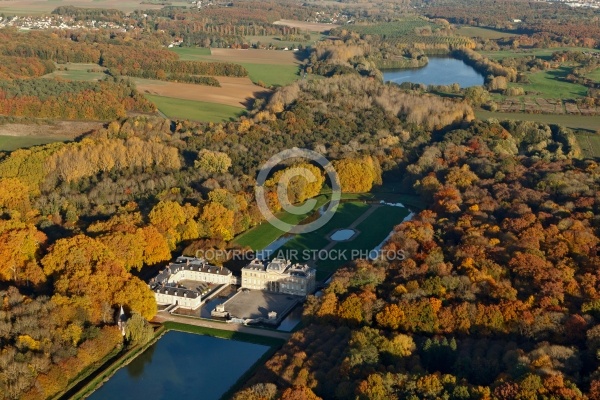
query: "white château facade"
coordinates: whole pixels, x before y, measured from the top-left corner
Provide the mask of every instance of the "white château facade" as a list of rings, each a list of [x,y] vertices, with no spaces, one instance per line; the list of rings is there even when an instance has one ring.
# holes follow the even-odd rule
[[[223,285],[228,285],[236,282],[235,278],[229,269],[208,264],[205,260],[192,257],[181,256],[177,258],[175,262],[171,263],[154,278],[150,281],[150,287],[154,291],[157,304],[162,305],[169,305],[176,304],[184,308],[197,309],[202,303],[203,295],[210,292],[210,284]],[[192,289],[178,285],[181,280],[188,280],[198,282],[198,286]]]
[[[301,296],[306,296],[314,292],[316,285],[316,270],[305,264],[293,264],[288,260],[276,258],[269,262],[266,262],[255,259],[249,264],[242,268],[242,277],[241,284],[242,288],[257,290],[264,290],[272,292]]]

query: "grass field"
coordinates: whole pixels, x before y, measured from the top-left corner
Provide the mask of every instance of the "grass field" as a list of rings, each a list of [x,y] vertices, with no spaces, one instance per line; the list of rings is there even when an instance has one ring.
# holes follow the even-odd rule
[[[309,46],[324,38],[325,36],[319,33],[310,33],[310,40],[297,40],[295,41],[283,40],[280,35],[256,36],[245,36],[246,41],[250,44],[255,44],[259,42],[264,45],[272,45],[278,47],[285,47],[292,48],[297,45]]]
[[[595,133],[581,133],[576,135],[576,137],[585,157],[592,158],[600,158],[600,135]]]
[[[479,37],[485,39],[498,39],[502,38],[518,36],[517,34],[509,33],[496,30],[489,28],[485,28],[469,26],[465,26],[458,28],[457,34],[473,38]]]
[[[179,55],[181,60],[199,61],[232,62],[244,66],[248,71],[250,80],[255,83],[261,82],[268,86],[283,86],[293,82],[300,78],[299,73],[299,60],[296,59],[296,53],[291,51],[263,50],[251,49],[247,50],[227,49],[217,49],[195,48],[178,47],[171,49]]]
[[[560,80],[571,73],[571,68],[565,66],[554,70],[550,70],[533,73],[527,75],[530,83],[523,86],[526,91],[532,91],[539,92],[540,96],[547,98],[564,99],[584,97],[587,93],[587,89],[585,86]]]
[[[491,51],[477,51],[481,54],[491,59],[499,60],[505,58],[515,58],[529,56],[535,56],[544,59],[549,60],[554,52],[561,51],[591,51],[600,52],[600,50],[589,49],[585,49],[578,47],[555,47],[557,48],[535,49],[523,49],[513,50]]]
[[[587,77],[596,81],[596,82],[600,82],[600,68],[598,68],[587,75]]]
[[[368,209],[370,205],[360,202],[346,202],[340,204],[332,219],[322,227],[315,231],[297,235],[274,253],[280,252],[285,253],[291,251],[297,251],[301,254],[303,250],[319,250],[326,246],[329,242],[327,235],[337,229],[344,228],[349,226]]]
[[[244,247],[247,246],[254,250],[259,250],[264,248],[284,234],[285,233],[267,222],[263,222],[263,223],[245,232],[234,239],[234,243]],[[284,211],[275,215],[281,220],[290,224],[298,224],[309,215],[305,214],[301,215],[292,214]],[[328,201],[329,197],[325,195],[320,195],[315,198],[317,202],[313,210],[318,209]]]
[[[21,148],[26,148],[55,142],[72,140],[68,137],[52,136],[12,136],[0,135],[0,150],[5,151],[12,151]]]
[[[243,66],[248,70],[249,78],[255,83],[261,82],[270,87],[273,86],[285,86],[299,79],[299,67],[296,65],[266,65],[262,64],[240,63]]]
[[[393,229],[397,225],[409,214],[409,210],[405,208],[386,206],[382,206],[376,210],[365,220],[355,228],[361,233],[352,240],[347,242],[340,242],[335,245],[332,250],[341,253],[345,250],[348,257],[352,256],[352,251],[359,252],[361,258],[365,258],[365,255],[381,243]],[[344,264],[348,262],[344,259],[340,260],[333,259],[320,261],[317,268],[319,277],[324,277],[328,276]]]
[[[565,126],[574,129],[580,129],[594,132],[600,128],[600,116],[558,115],[531,114],[523,113],[504,113],[479,110],[480,111],[476,111],[476,118],[483,119],[494,118],[500,120],[518,120],[533,121],[548,124],[555,124]]]
[[[283,19],[278,21],[274,22],[274,25],[280,25],[299,28],[304,31],[315,32],[326,32],[340,25],[326,23],[306,22],[307,21],[289,20]]]
[[[145,94],[146,97],[156,105],[159,110],[169,118],[180,119],[186,119],[205,122],[219,122],[237,118],[245,112],[243,108],[207,102],[188,100],[159,96]]]
[[[57,68],[67,68],[67,70],[57,70],[44,76],[48,78],[59,78],[76,81],[96,81],[105,78],[107,75],[102,72],[88,72],[88,70],[97,69],[102,69],[102,67],[96,64],[80,63],[70,63],[68,64],[57,64]]]
[[[0,12],[9,15],[31,15],[48,14],[60,5],[69,5],[84,8],[105,8],[116,9],[127,12],[138,9],[159,9],[164,7],[160,5],[142,4],[140,0],[71,0],[67,1],[57,0],[20,0],[16,1],[0,1]],[[174,2],[183,3],[174,0]]]

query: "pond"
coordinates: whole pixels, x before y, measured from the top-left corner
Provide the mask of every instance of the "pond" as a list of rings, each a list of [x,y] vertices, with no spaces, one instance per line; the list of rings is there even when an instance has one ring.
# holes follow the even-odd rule
[[[135,358],[130,364],[122,368],[88,398],[93,400],[108,399],[179,399],[184,398],[210,400],[217,400],[234,385],[239,378],[268,350],[268,346],[174,331],[169,331],[160,339],[143,353]]]
[[[356,231],[352,229],[340,229],[332,234],[330,237],[331,240],[336,241],[343,241],[347,240],[351,238],[355,235]]]
[[[461,60],[445,57],[429,57],[429,62],[425,67],[414,69],[388,70],[383,70],[384,81],[400,84],[404,82],[418,83],[428,85],[450,85],[457,82],[461,88],[473,86],[483,85],[484,81],[484,77],[470,66],[466,64]]]

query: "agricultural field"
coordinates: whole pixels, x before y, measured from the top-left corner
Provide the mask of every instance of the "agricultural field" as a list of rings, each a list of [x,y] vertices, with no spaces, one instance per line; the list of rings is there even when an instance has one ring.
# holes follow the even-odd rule
[[[298,28],[304,31],[315,32],[327,32],[339,26],[335,24],[325,23],[308,22],[304,21],[290,20],[283,19],[272,23],[275,25],[279,25]]]
[[[47,78],[58,78],[76,81],[97,81],[105,78],[106,74],[102,72],[92,72],[93,69],[95,71],[104,69],[100,65],[96,64],[80,63],[71,63],[67,64],[57,64],[57,70],[44,76]]]
[[[530,56],[534,56],[545,60],[549,60],[552,58],[552,54],[558,51],[583,51],[581,50],[596,52],[600,52],[600,50],[592,49],[583,49],[580,47],[556,47],[554,48],[532,49],[502,50],[498,51],[477,51],[481,54],[493,60],[500,60],[506,58],[514,58]]]
[[[510,37],[519,36],[517,34],[495,30],[490,28],[485,28],[469,26],[463,26],[457,29],[457,34],[468,37],[473,38],[480,38],[493,40],[498,39]]]
[[[160,112],[169,118],[178,119],[186,119],[207,122],[219,122],[237,118],[245,112],[244,108],[202,101],[197,101],[145,94],[146,97],[156,105]]]
[[[255,83],[261,82],[267,86],[284,86],[300,78],[299,71],[299,66],[298,53],[291,51],[262,50],[256,49],[240,50],[242,49],[210,49],[210,54],[207,53],[207,49],[201,48],[188,48],[183,47],[171,49],[179,55],[181,60],[200,61],[215,61],[230,62],[242,65],[248,70],[250,80]]]
[[[206,86],[202,86],[193,84],[170,82],[138,78],[132,78],[136,85],[137,89],[140,93],[152,95],[221,104],[233,107],[246,107],[249,99],[265,95],[268,91],[263,88],[253,84],[250,79],[246,78],[224,77],[216,77],[222,87]]]
[[[564,126],[573,129],[577,129],[586,130],[592,132],[596,132],[600,127],[600,116],[561,115],[530,114],[526,113],[513,113],[493,112],[481,110],[476,111],[476,117],[483,120],[493,118],[500,120],[520,120],[533,121],[548,124],[555,124]]]
[[[422,18],[413,17],[398,21],[366,25],[348,25],[347,29],[358,33],[362,35],[370,35],[379,36],[387,43],[391,45],[411,45],[416,43],[428,45],[447,45],[457,47],[473,45],[473,41],[469,37],[463,36],[453,36],[430,34],[420,34],[419,31],[423,29],[429,29],[433,31],[437,28],[442,27]]]
[[[141,4],[141,0],[71,0],[63,2],[62,0],[19,0],[17,1],[0,1],[0,13],[12,15],[25,15],[48,14],[60,5],[69,5],[84,8],[93,8],[116,9],[126,12],[129,12],[138,9],[161,9],[163,5]],[[184,4],[187,2],[181,2],[170,0],[174,3]]]
[[[284,40],[280,35],[258,36],[245,36],[247,43],[253,45],[259,43],[262,45],[272,45],[280,48],[283,47],[287,47],[291,49],[298,45],[301,45],[305,47],[310,46],[326,37],[325,35],[318,33],[310,33],[310,40]],[[302,34],[297,35],[302,37]]]
[[[596,133],[578,133],[576,137],[585,157],[594,158],[600,158],[600,134]]]
[[[59,142],[69,141],[86,134],[94,130],[102,128],[104,124],[100,122],[66,121],[58,121],[50,123],[8,123],[0,124],[0,151],[12,151],[19,148],[23,148],[55,142]]]
[[[10,136],[0,135],[0,151],[13,151],[20,148],[25,148],[42,145],[55,142],[62,142],[70,140],[68,137],[52,136]]]

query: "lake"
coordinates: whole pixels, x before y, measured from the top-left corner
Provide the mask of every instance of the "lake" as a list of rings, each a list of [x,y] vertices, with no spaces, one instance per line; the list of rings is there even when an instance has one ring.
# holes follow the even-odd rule
[[[269,350],[268,346],[174,331],[169,331],[143,353],[135,358],[130,364],[122,368],[88,398],[93,400],[122,398],[127,399],[192,399],[217,400],[234,385],[241,376],[263,355]]]
[[[388,70],[383,70],[384,81],[400,84],[404,82],[419,83],[427,85],[450,85],[457,82],[461,88],[473,86],[483,85],[484,81],[484,77],[470,66],[466,64],[461,60],[445,57],[429,57],[429,62],[425,67],[414,69]]]

